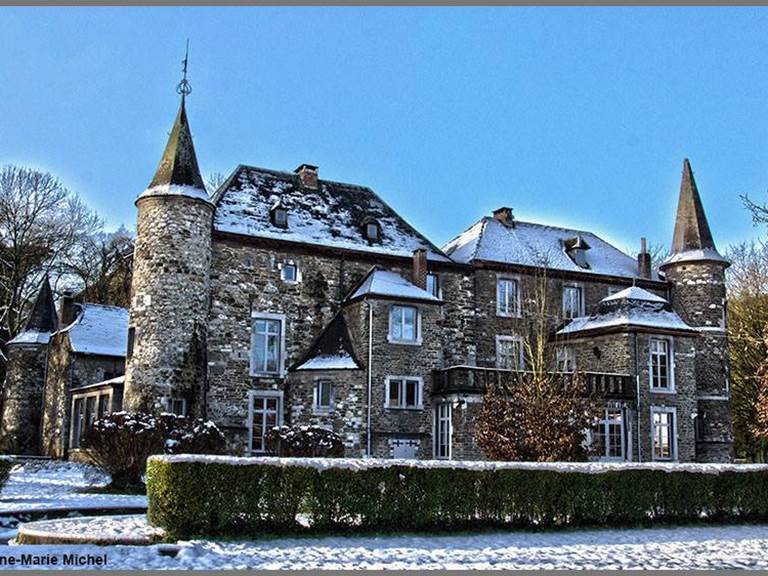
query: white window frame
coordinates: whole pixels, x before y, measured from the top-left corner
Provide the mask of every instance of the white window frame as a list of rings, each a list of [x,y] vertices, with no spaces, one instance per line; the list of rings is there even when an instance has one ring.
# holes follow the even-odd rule
[[[561,294],[562,302],[562,312],[563,318],[569,320],[577,317],[581,317],[585,315],[585,297],[583,284],[575,283],[563,283]],[[579,304],[577,314],[574,316],[570,316],[566,314],[567,309],[566,291],[571,288],[578,290],[579,296]]]
[[[441,279],[440,275],[430,272],[427,275],[427,291],[434,296],[439,299],[442,297],[442,286]],[[429,290],[429,278],[433,278],[437,290]]]
[[[521,317],[521,282],[519,276],[507,275],[500,274],[496,276],[495,288],[496,314],[499,317],[506,317],[517,318]],[[499,287],[502,282],[507,282],[514,283],[515,287],[515,297],[514,302],[510,302],[508,291],[504,303],[504,308],[500,299],[500,291]],[[509,308],[512,304],[512,309]]]
[[[69,449],[79,449],[82,435],[86,430],[95,420],[99,419],[99,403],[102,396],[107,396],[107,411],[105,415],[112,414],[112,408],[113,390],[107,389],[103,389],[94,391],[79,393],[76,392],[72,395],[69,418],[70,422],[69,439]],[[90,423],[86,420],[87,412],[87,404],[89,398],[95,398],[93,416]],[[81,417],[77,422],[75,419],[75,405],[79,399],[82,403]],[[76,439],[77,445],[74,444]]]
[[[248,454],[264,454],[266,450],[256,451],[253,450],[253,436],[254,431],[253,427],[254,417],[254,400],[256,397],[265,398],[277,398],[276,419],[275,427],[283,425],[283,406],[284,398],[283,391],[277,390],[251,390],[247,392],[248,412],[247,426],[248,430]]]
[[[281,279],[284,283],[291,284],[297,284],[301,282],[301,272],[299,267],[297,263],[293,260],[289,260],[277,265],[280,271],[280,275]],[[290,266],[295,270],[294,279],[290,279],[286,278],[285,272]]]
[[[389,310],[389,319],[387,339],[389,343],[405,345],[415,345],[417,346],[422,344],[421,323],[421,312],[418,306],[406,304],[393,304]],[[396,308],[404,309],[409,308],[415,310],[415,318],[414,322],[415,336],[415,340],[407,340],[395,339],[393,336],[393,328],[395,324],[394,313]],[[404,326],[401,315],[400,321],[401,323],[401,327]]]
[[[628,441],[627,436],[626,416],[625,409],[619,406],[606,405],[601,408],[601,414],[597,421],[596,426],[603,428],[604,436],[604,453],[597,456],[600,461],[626,461]],[[616,419],[608,419],[608,412],[618,412],[620,415],[619,419],[621,442],[621,454],[618,456],[608,456],[607,453],[610,445],[609,440],[609,431],[608,424],[616,424]],[[591,441],[594,442],[594,436]]]
[[[650,406],[650,428],[651,456],[653,461],[678,461],[678,427],[677,408],[664,406]],[[670,450],[671,454],[669,458],[656,457],[656,425],[654,421],[655,414],[672,414]]]
[[[452,460],[453,456],[452,449],[452,439],[453,435],[452,416],[453,407],[451,401],[437,403],[434,408],[433,455],[436,460]],[[441,437],[441,423],[447,425],[446,435],[447,455],[443,456],[440,455],[440,447],[442,446]]]
[[[518,335],[497,335],[495,338],[496,368],[500,369],[515,370],[521,371],[525,369],[525,354],[522,337]],[[507,367],[503,366],[501,353],[501,342],[517,342],[519,351],[518,365],[515,367]]]
[[[169,413],[183,416],[187,416],[187,402],[186,398],[172,397],[167,398],[166,407]],[[182,412],[183,413],[179,414],[173,411],[173,406],[174,402],[182,402]]]
[[[669,336],[650,336],[648,342],[648,360],[649,388],[652,393],[668,394],[675,393],[675,371],[674,348],[674,339]],[[653,362],[654,354],[652,349],[654,341],[661,341],[666,342],[667,350],[667,367],[668,371],[667,378],[667,387],[654,387],[654,375]]]
[[[249,355],[250,363],[249,371],[251,376],[256,377],[263,377],[282,378],[285,373],[285,365],[286,351],[285,347],[286,333],[286,315],[280,314],[253,311],[251,314],[251,322],[250,331],[251,335]],[[280,333],[278,339],[280,348],[278,358],[278,369],[274,372],[270,372],[262,370],[257,370],[255,364],[256,357],[255,353],[256,335],[255,328],[257,320],[274,320],[279,321],[280,327]]]
[[[423,378],[416,376],[392,375],[385,376],[384,407],[391,410],[423,410]],[[406,397],[406,392],[407,388],[406,381],[413,381],[417,382],[417,404],[412,406],[404,404]],[[399,390],[399,396],[402,403],[398,405],[390,405],[390,384],[392,380],[400,381]]]
[[[575,352],[572,346],[563,345],[556,348],[556,357],[557,371],[564,373],[574,373],[576,370],[576,357]],[[570,363],[570,369],[567,368]],[[565,368],[561,368],[562,365]]]
[[[335,395],[336,387],[334,386],[334,382],[331,378],[323,377],[318,377],[314,379],[313,390],[313,412],[320,413],[330,413],[335,411]],[[330,401],[329,405],[321,405],[320,402],[321,397],[320,390],[320,386],[325,383],[330,385],[330,392],[329,397]]]

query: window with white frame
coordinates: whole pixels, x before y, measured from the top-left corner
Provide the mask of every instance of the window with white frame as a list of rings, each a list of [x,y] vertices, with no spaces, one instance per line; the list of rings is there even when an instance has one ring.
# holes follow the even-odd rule
[[[565,372],[569,373],[575,371],[575,354],[573,348],[567,346],[563,346],[558,348],[556,352],[557,368],[558,372]]]
[[[524,369],[524,357],[522,337],[517,336],[496,336],[496,364],[497,368],[513,370],[520,370]]]
[[[187,416],[187,406],[186,399],[177,397],[172,397],[167,399],[167,408],[169,413],[181,416]]]
[[[393,305],[390,310],[389,327],[389,341],[397,343],[419,343],[419,319],[418,308],[411,306]]]
[[[519,284],[517,279],[511,278],[499,277],[496,283],[496,307],[498,316],[520,316],[519,295]]]
[[[571,285],[563,285],[563,317],[566,319],[572,319],[583,315],[584,306],[583,303],[583,292],[581,286]]]
[[[298,268],[296,264],[292,262],[287,262],[282,264],[281,269],[281,278],[284,282],[291,283],[295,283],[299,281]]]
[[[389,376],[385,380],[386,386],[385,407],[389,408],[404,409],[422,409],[422,379],[417,377]]]
[[[592,447],[594,456],[602,460],[625,460],[625,446],[626,442],[625,438],[624,415],[623,411],[620,407],[610,406],[606,406],[602,411],[595,426],[592,431]]]
[[[674,383],[672,367],[671,346],[671,340],[667,338],[650,338],[650,381],[651,389],[655,391],[672,391],[674,388]]]
[[[452,439],[452,405],[448,401],[435,405],[435,422],[434,445],[434,455],[436,459],[451,459],[452,455],[451,445]]]
[[[432,273],[428,273],[426,280],[426,290],[436,298],[440,298],[440,293],[441,289],[439,277],[437,274]]]
[[[254,453],[264,453],[266,450],[266,434],[274,428],[282,424],[282,393],[278,391],[256,391],[250,393],[249,414],[250,451]]]
[[[282,374],[283,362],[283,350],[284,336],[283,332],[284,322],[284,317],[280,315],[266,314],[255,314],[252,320],[253,324],[251,359],[251,375],[263,375],[278,376]]]
[[[314,410],[321,411],[333,411],[335,403],[333,381],[326,379],[317,379],[314,384],[313,405]]]
[[[676,410],[672,408],[651,407],[652,440],[653,460],[674,460],[677,458],[676,435]]]

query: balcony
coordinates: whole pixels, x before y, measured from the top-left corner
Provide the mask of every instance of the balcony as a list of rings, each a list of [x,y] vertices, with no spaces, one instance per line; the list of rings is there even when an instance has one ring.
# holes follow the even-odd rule
[[[493,368],[462,366],[456,366],[433,371],[433,395],[458,393],[463,394],[482,394],[491,385],[504,385],[512,383],[521,374],[515,371]],[[631,399],[635,398],[634,378],[628,374],[622,374],[595,372],[582,372],[581,375],[586,378],[586,384],[588,391],[608,399]]]

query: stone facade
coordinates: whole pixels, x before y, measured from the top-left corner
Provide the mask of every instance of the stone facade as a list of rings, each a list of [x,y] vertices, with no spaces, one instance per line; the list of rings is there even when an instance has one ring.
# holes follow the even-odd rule
[[[14,454],[37,454],[40,440],[41,424],[41,412],[43,404],[43,394],[47,348],[46,344],[13,344],[9,346],[7,376],[2,391],[2,422],[0,428],[0,452]]]

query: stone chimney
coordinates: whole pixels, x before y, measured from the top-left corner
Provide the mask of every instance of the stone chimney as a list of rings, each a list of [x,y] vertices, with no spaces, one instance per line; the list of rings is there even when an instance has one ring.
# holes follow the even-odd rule
[[[293,171],[298,174],[304,187],[315,189],[319,187],[318,180],[318,167],[313,165],[303,164]]]
[[[412,283],[422,289],[426,290],[427,284],[428,265],[427,264],[427,250],[423,248],[413,251],[413,264]]]
[[[63,293],[60,299],[59,310],[59,326],[63,328],[70,325],[77,317],[73,294],[68,291]]]
[[[651,259],[651,255],[647,252],[646,237],[641,237],[641,250],[637,257],[638,263],[638,275],[643,278],[651,278],[651,268],[652,264]]]
[[[494,211],[492,216],[506,226],[514,227],[514,219],[513,212],[512,208],[506,207],[501,207]]]

